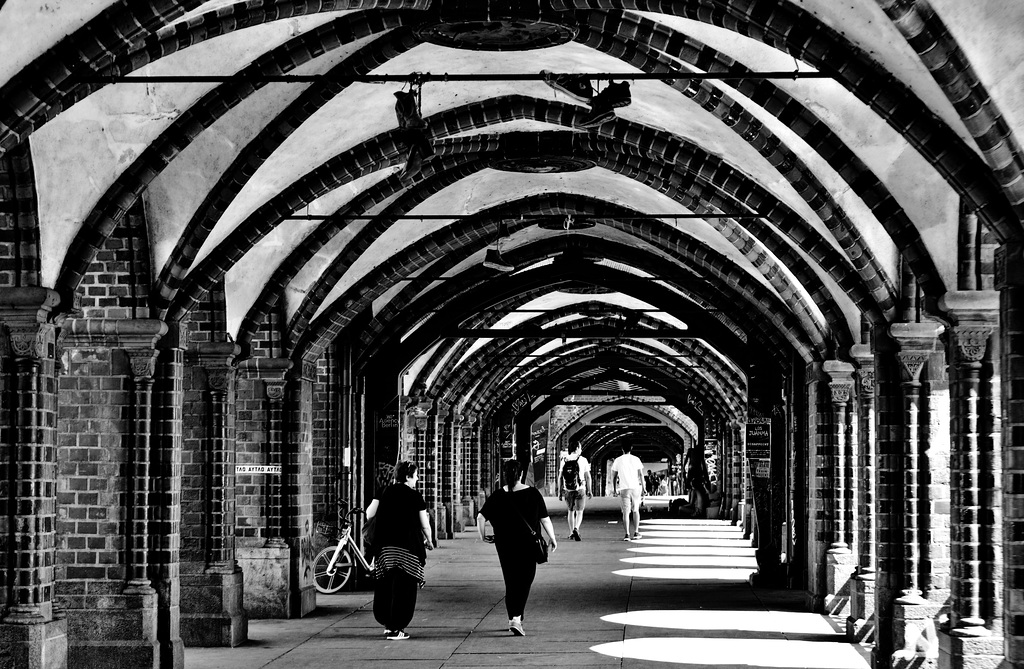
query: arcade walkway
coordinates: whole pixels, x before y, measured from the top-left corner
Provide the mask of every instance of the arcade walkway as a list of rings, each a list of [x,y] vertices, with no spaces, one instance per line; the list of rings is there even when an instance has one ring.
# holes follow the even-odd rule
[[[407,642],[386,641],[372,615],[372,592],[319,597],[319,608],[302,620],[250,621],[249,643],[234,649],[187,649],[186,669],[285,669],[351,667],[401,669],[436,669],[442,667],[581,667],[638,669],[648,667],[808,667],[862,669],[869,666],[863,650],[844,641],[828,618],[801,612],[802,592],[753,590],[746,582],[754,563],[753,552],[735,528],[722,521],[687,521],[645,516],[641,541],[621,542],[621,524],[615,521],[610,498],[595,501],[583,524],[582,543],[562,540],[550,563],[540,567],[525,617],[526,638],[513,637],[507,632],[499,568],[492,546],[477,541],[475,531],[442,543],[428,558],[427,578]],[[565,519],[556,500],[548,500],[559,536],[565,535]]]

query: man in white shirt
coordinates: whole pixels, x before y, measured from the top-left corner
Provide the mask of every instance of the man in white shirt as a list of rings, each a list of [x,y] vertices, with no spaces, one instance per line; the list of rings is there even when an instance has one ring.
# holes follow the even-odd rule
[[[567,519],[569,531],[569,539],[576,541],[581,541],[579,531],[587,498],[592,497],[591,467],[587,459],[581,455],[581,446],[577,442],[562,465],[558,484],[560,501],[564,497],[567,504]]]
[[[643,482],[643,464],[637,456],[632,455],[632,443],[625,441],[622,446],[623,454],[616,459],[612,465],[613,481],[613,490],[620,498],[620,503],[625,531],[624,541],[642,538],[639,529],[640,516],[639,512]]]

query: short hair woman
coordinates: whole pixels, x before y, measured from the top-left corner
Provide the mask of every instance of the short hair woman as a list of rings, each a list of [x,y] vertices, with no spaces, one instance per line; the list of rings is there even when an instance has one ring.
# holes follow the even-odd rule
[[[535,532],[543,531],[552,552],[557,548],[557,542],[544,499],[538,490],[521,482],[520,477],[522,470],[519,462],[513,458],[502,463],[506,486],[497,491],[489,497],[478,515],[477,526],[481,540],[488,541],[485,531],[485,521],[489,521],[494,529],[494,539],[506,588],[505,603],[509,619],[509,630],[515,636],[525,636],[522,621],[526,605],[536,573],[537,564],[534,554],[534,540],[526,525]]]
[[[374,617],[385,628],[384,637],[391,640],[404,640],[410,637],[405,631],[414,614],[418,589],[425,584],[424,571],[426,551],[433,549],[433,538],[423,497],[415,488],[419,479],[417,465],[407,461],[398,462],[396,470],[396,482],[389,486],[372,501],[366,511],[367,519],[376,517],[373,552],[375,557],[374,574],[376,581],[374,597]]]

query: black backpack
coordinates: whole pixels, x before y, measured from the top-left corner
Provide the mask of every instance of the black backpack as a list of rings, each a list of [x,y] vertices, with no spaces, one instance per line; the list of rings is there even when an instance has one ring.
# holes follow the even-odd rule
[[[572,460],[566,460],[563,465],[561,473],[562,486],[564,491],[575,491],[581,486],[582,482],[580,474],[580,466],[577,458]]]

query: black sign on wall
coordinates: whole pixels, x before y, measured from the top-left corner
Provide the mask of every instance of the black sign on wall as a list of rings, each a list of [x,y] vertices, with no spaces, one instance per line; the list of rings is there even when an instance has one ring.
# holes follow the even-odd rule
[[[751,468],[751,476],[755,478],[770,478],[771,466],[771,418],[750,417],[746,425],[746,455]]]

